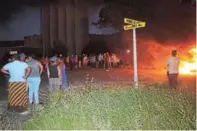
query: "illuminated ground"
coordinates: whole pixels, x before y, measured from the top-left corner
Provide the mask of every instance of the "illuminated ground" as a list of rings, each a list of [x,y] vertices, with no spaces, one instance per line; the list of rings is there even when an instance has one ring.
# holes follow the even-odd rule
[[[87,74],[89,74],[89,79],[93,77],[96,80],[106,83],[119,83],[132,84],[133,80],[133,71],[134,70],[126,68],[128,69],[113,69],[109,71],[107,71],[103,69],[84,69],[80,70],[68,71],[68,76],[69,82],[83,81],[84,80],[87,78]],[[149,84],[148,85],[156,83],[167,84],[169,84],[168,83],[165,71],[164,70],[148,69],[139,69],[138,71],[139,77],[139,81],[145,84]],[[193,75],[180,75],[179,78],[179,88],[183,88],[188,90],[195,91],[196,87],[196,76],[195,74]]]

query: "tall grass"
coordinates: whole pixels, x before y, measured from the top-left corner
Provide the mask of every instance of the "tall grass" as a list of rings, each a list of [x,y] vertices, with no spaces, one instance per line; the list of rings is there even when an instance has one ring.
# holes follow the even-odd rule
[[[148,90],[122,89],[113,89],[92,91],[83,93],[73,91],[65,92],[58,92],[54,93],[50,96],[49,105],[38,113],[25,123],[25,130],[43,130],[47,129],[52,130],[79,130],[84,129],[89,130],[112,129],[121,130],[128,129],[133,130],[137,129],[156,130],[192,130],[196,129],[196,109],[195,96],[179,92],[176,90],[161,88],[152,88]]]

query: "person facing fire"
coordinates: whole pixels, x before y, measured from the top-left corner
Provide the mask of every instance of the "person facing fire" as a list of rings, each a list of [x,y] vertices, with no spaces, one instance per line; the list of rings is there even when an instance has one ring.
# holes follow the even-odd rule
[[[174,49],[172,51],[172,57],[169,58],[167,62],[167,73],[169,84],[170,87],[172,88],[176,88],[177,84],[177,82],[179,71],[179,59],[175,56],[177,55],[177,51],[178,50]]]

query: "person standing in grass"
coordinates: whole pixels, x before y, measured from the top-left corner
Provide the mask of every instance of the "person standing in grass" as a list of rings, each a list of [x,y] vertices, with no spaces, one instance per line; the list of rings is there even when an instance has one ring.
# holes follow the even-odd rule
[[[170,87],[172,88],[176,88],[178,82],[177,82],[179,71],[179,59],[175,56],[177,55],[177,51],[175,49],[171,51],[173,52],[171,53],[172,57],[169,58],[167,62],[167,73],[169,84]]]
[[[101,53],[98,55],[99,67],[99,68],[103,66],[103,55]]]
[[[74,66],[77,70],[78,68],[78,55],[75,55],[74,58]]]
[[[34,104],[39,104],[39,90],[41,79],[41,77],[40,77],[43,71],[43,67],[41,63],[38,61],[34,59],[34,55],[30,55],[29,54],[27,63],[31,69],[31,72],[28,78],[27,79],[28,86],[29,92],[29,103],[32,104],[33,100],[33,95],[34,97]]]
[[[70,57],[70,70],[73,70],[75,61],[74,60],[74,55],[73,55],[71,56]]]
[[[82,58],[83,60],[82,55],[79,55],[79,65],[78,63],[79,70],[82,66]]]
[[[103,68],[106,69],[107,65],[107,53],[104,53],[103,58],[104,62],[103,63]]]
[[[62,81],[61,78],[61,71],[60,67],[57,62],[57,58],[56,57],[52,57],[51,59],[50,57],[50,63],[48,67],[47,68],[47,72],[49,80],[49,90],[52,91],[55,89],[55,90],[59,89],[62,82],[60,81]]]
[[[99,57],[98,59],[99,55],[95,55],[96,59],[96,68],[99,68]]]
[[[69,59],[70,59],[68,55],[66,58],[66,66],[68,69],[70,61]]]
[[[83,59],[83,67],[86,68],[87,68],[88,62],[88,58],[86,54],[84,54]]]
[[[4,74],[10,75],[9,81],[8,92],[8,110],[10,110],[18,112],[22,114],[26,114],[28,113],[27,108],[28,103],[27,96],[27,85],[26,80],[29,75],[31,70],[29,66],[25,62],[21,62],[19,59],[19,56],[16,54],[12,56],[12,62],[9,63],[4,66],[1,70]]]
[[[111,65],[111,57],[109,53],[108,52],[106,57],[107,59],[107,69],[111,69],[112,68]]]
[[[67,85],[67,79],[66,70],[66,66],[64,62],[64,60],[61,56],[58,60],[58,65],[61,70],[61,87],[62,89],[66,89]]]

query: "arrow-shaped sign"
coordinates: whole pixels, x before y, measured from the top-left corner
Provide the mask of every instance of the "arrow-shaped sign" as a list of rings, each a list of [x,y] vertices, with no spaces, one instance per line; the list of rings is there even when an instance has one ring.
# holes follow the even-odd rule
[[[124,30],[130,30],[136,28],[138,28],[145,27],[146,23],[144,22],[139,22],[139,23],[127,25],[124,26]]]
[[[124,18],[124,23],[129,24],[134,24],[141,23],[143,21],[139,21],[127,18]]]

